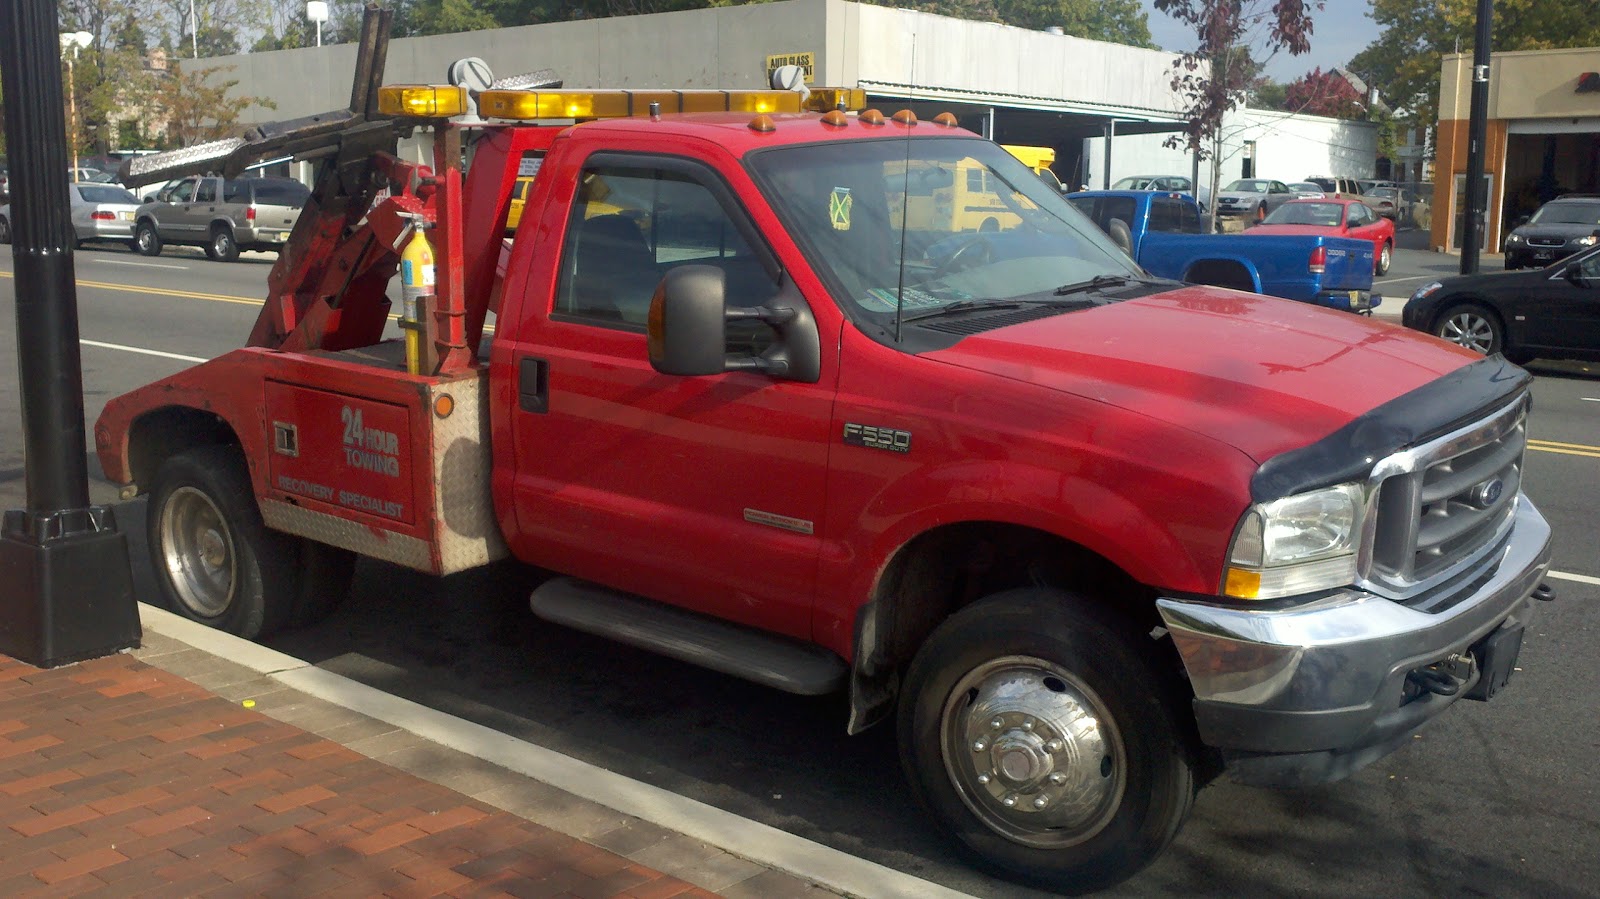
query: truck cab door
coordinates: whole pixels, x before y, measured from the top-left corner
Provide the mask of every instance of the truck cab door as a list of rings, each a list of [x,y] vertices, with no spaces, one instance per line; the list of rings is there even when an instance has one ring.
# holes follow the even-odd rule
[[[557,270],[541,276],[538,262],[527,283],[547,285],[520,303],[523,319],[511,326],[521,408],[514,413],[514,499],[518,525],[512,548],[527,561],[605,585],[791,636],[808,637],[823,514],[834,377],[826,371],[818,384],[787,381],[747,370],[693,378],[659,374],[648,361],[645,326],[651,298],[663,273],[680,264],[714,265],[725,272],[727,305],[762,305],[780,289],[778,264],[724,181],[713,170],[687,159],[601,153],[590,157],[575,185],[570,211]],[[765,324],[730,321],[729,349],[749,354],[771,336]],[[533,232],[525,218],[518,233]]]
[[[188,221],[198,185],[202,179],[195,176],[184,180],[173,189],[165,205],[158,210],[158,232],[163,239],[171,240],[186,239],[190,231]]]

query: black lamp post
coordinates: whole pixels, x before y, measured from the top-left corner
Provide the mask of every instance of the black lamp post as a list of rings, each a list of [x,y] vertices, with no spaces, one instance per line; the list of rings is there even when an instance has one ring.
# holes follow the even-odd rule
[[[1468,169],[1466,179],[1466,206],[1462,230],[1461,274],[1471,274],[1478,271],[1480,248],[1487,225],[1487,197],[1484,188],[1485,149],[1487,122],[1488,83],[1491,59],[1492,0],[1478,0],[1469,119]]]
[[[19,376],[23,416],[27,509],[5,511],[0,530],[0,652],[42,668],[111,653],[138,644],[141,635],[125,536],[118,531],[110,508],[90,506],[87,481],[86,440],[67,174],[67,161],[56,0],[5,0],[0,5],[0,73],[4,89],[4,122],[9,153],[10,199]]]

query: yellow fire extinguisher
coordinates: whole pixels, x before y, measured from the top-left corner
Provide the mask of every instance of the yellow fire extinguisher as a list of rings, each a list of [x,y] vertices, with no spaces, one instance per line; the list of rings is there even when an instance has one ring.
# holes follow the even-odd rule
[[[402,310],[399,325],[404,331],[407,372],[414,375],[421,374],[421,364],[423,332],[423,317],[431,311],[435,294],[435,268],[432,248],[424,233],[429,224],[419,219],[412,222],[412,233],[401,254]]]

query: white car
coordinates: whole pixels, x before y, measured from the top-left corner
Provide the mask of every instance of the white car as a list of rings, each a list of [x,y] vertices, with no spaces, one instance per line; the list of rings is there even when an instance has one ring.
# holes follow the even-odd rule
[[[1327,199],[1327,194],[1322,186],[1313,182],[1306,181],[1304,182],[1292,182],[1288,184],[1289,189],[1296,193],[1299,198],[1306,199]]]
[[[69,186],[70,218],[78,245],[92,241],[116,241],[132,246],[134,214],[139,205],[138,199],[130,192],[116,185],[97,183],[74,183]],[[12,243],[9,204],[0,207],[0,243]]]

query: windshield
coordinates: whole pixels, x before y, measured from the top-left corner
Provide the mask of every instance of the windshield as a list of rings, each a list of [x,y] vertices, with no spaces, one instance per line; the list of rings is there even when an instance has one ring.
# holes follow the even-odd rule
[[[1265,180],[1236,180],[1225,187],[1224,190],[1229,191],[1259,193],[1268,193],[1270,188],[1270,182]]]
[[[1304,192],[1321,192],[1324,190],[1320,185],[1309,182],[1296,182],[1288,185],[1292,190]]]
[[[1394,188],[1376,188],[1370,194],[1374,196],[1392,199],[1398,197],[1399,191]]]
[[[898,306],[906,317],[962,302],[980,304],[1051,298],[1057,287],[1105,276],[1142,277],[1138,267],[1062,196],[995,143],[973,139],[939,138],[835,142],[778,148],[751,154],[749,162],[766,196],[848,313],[881,325],[894,322]]]
[[[1111,189],[1122,190],[1141,190],[1152,189],[1151,183],[1154,179],[1147,177],[1128,177],[1120,179],[1113,184]]]
[[[92,203],[116,203],[138,205],[140,201],[132,193],[120,187],[79,185],[76,189],[84,201]]]
[[[1283,205],[1266,217],[1263,224],[1272,225],[1310,225],[1336,227],[1341,223],[1344,211],[1344,204],[1332,203],[1302,202],[1291,202]]]
[[[1586,203],[1550,203],[1540,208],[1530,219],[1530,223],[1549,224],[1572,224],[1595,225],[1600,224],[1600,202]]]

